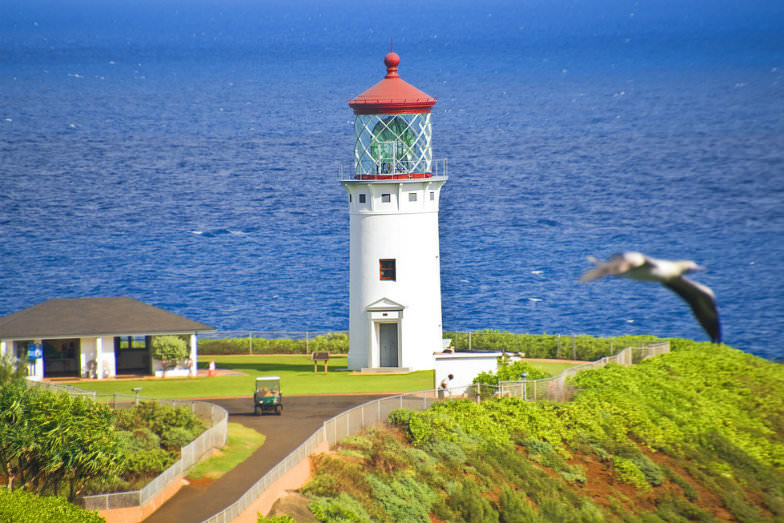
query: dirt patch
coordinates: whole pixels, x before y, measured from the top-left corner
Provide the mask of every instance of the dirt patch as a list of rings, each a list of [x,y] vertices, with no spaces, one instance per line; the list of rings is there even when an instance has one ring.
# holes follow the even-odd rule
[[[205,489],[215,482],[215,479],[207,476],[196,479],[186,479],[188,485],[195,488],[200,489]]]
[[[279,498],[273,505],[267,517],[286,515],[290,516],[295,521],[299,523],[319,523],[319,521],[308,507],[308,500],[305,496],[298,492],[291,492]]]

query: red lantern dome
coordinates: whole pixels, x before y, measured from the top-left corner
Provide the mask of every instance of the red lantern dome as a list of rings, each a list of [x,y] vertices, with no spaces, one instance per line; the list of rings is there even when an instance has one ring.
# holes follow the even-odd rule
[[[348,102],[355,114],[396,114],[429,113],[436,102],[434,98],[401,79],[398,74],[399,56],[393,52],[386,54],[384,61],[387,69],[387,73],[383,80]]]

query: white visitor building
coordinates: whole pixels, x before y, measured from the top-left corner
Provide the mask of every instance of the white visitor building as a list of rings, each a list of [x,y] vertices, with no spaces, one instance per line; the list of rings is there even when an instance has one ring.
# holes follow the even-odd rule
[[[150,353],[152,336],[179,335],[189,340],[190,357],[165,372],[166,377],[196,375],[197,337],[198,333],[215,332],[211,327],[128,297],[99,298],[53,299],[0,318],[0,357],[7,359],[12,358],[27,362],[29,377],[33,379],[86,377],[100,379],[125,374],[163,374],[161,362],[152,359]]]

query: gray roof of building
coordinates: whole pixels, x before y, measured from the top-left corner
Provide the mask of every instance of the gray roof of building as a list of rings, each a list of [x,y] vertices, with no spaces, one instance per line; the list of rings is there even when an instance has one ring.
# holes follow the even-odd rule
[[[211,332],[214,328],[128,297],[104,297],[98,298],[53,299],[0,318],[0,339],[43,339],[54,338],[135,335],[151,335]]]

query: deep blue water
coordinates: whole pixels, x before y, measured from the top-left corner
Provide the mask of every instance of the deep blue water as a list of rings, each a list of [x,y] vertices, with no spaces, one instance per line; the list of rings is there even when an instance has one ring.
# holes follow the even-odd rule
[[[32,0],[0,3],[0,316],[52,298],[127,295],[225,330],[300,331],[348,329],[348,209],[335,164],[352,160],[353,115],[345,102],[380,80],[391,37],[401,58],[400,76],[438,99],[433,118],[434,158],[448,158],[450,178],[443,191],[440,221],[444,328],[451,329],[497,328],[516,332],[607,335],[638,334],[706,339],[684,302],[662,287],[620,280],[577,284],[589,254],[603,257],[631,248],[661,258],[693,259],[709,268],[694,278],[716,291],[727,343],[769,359],[784,358],[784,4],[777,2],[633,2],[605,0],[584,5],[568,0],[488,3],[344,2],[328,8],[317,2],[142,1],[119,6],[89,1],[59,3]]]

